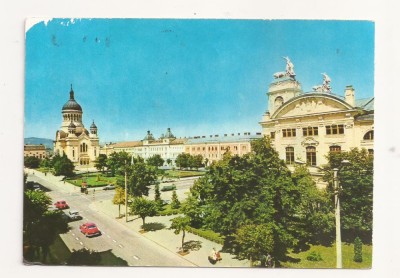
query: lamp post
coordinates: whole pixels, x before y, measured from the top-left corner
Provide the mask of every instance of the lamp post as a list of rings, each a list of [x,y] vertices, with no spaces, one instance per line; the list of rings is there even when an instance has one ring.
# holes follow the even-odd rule
[[[128,206],[127,197],[127,169],[126,164],[127,164],[125,160],[125,219],[127,223],[128,221],[128,211],[127,204]]]
[[[338,178],[338,174],[342,167],[351,163],[347,160],[342,160],[339,168],[334,168],[333,171],[334,193],[335,191],[335,215],[336,237],[336,268],[342,268],[342,258],[341,233],[340,212],[340,199],[339,194],[340,190]]]
[[[125,214],[126,222],[128,222],[128,196],[127,192],[128,194],[127,185],[127,164],[125,160]],[[132,152],[131,161],[131,165],[133,165],[133,154]]]

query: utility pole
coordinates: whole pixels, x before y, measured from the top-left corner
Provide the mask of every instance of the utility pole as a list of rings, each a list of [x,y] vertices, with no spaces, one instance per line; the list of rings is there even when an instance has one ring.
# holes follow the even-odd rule
[[[127,165],[125,160],[125,218],[127,223],[128,221],[128,209],[127,207],[128,205],[127,194],[128,196],[127,191]]]
[[[342,268],[342,259],[341,238],[341,234],[340,213],[340,200],[339,196],[338,173],[339,169],[334,167],[333,171],[334,177],[334,181],[335,201],[335,214],[336,234],[336,259],[337,265],[336,263],[336,268]]]

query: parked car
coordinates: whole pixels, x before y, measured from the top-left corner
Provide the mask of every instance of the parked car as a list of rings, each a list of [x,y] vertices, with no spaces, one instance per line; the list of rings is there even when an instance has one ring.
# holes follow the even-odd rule
[[[163,186],[161,189],[161,191],[169,191],[177,189],[176,188],[176,186],[174,185],[169,185],[167,186]]]
[[[64,209],[68,209],[69,207],[69,205],[65,202],[67,201],[61,200],[59,201],[58,201],[55,203],[54,204],[55,207],[60,210]]]
[[[68,220],[70,221],[74,221],[83,219],[81,215],[80,215],[78,211],[74,210],[71,210],[66,213],[65,213],[67,217]]]
[[[103,190],[111,190],[115,189],[115,186],[111,184],[108,185],[104,187],[103,186]]]
[[[90,237],[94,236],[101,235],[101,233],[96,224],[91,222],[86,222],[88,223],[85,223],[80,226],[80,230],[86,237]]]

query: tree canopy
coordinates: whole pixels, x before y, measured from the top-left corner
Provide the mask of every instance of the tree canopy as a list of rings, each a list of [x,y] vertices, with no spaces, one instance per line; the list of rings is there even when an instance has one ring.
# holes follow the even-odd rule
[[[242,235],[250,232],[248,227],[257,227],[257,234],[268,235],[270,247],[262,252],[270,252],[278,262],[287,259],[286,255],[288,248],[296,246],[300,241],[307,242],[312,240],[310,230],[314,229],[303,224],[306,213],[314,206],[317,213],[321,196],[310,188],[315,187],[308,172],[302,172],[293,177],[284,161],[279,158],[278,154],[271,145],[270,139],[263,138],[252,142],[252,153],[239,157],[226,153],[221,161],[216,162],[209,166],[209,171],[193,185],[190,191],[189,197],[183,205],[183,211],[190,217],[192,225],[208,228],[225,236],[224,248],[234,251],[238,256],[256,258],[260,256],[260,250],[252,251],[251,257],[248,249],[240,247]],[[309,223],[313,223],[310,219]]]
[[[31,156],[28,156],[24,157],[24,166],[29,168],[34,169],[38,168],[41,162],[41,160],[37,157]]]
[[[53,157],[52,162],[54,170],[54,174],[57,176],[61,175],[69,177],[74,175],[74,171],[73,173],[75,167],[71,160],[64,154],[61,156],[57,155]]]
[[[369,155],[367,150],[355,148],[348,152],[334,153],[327,154],[328,164],[323,167],[324,173],[324,179],[329,185],[327,188],[331,198],[332,209],[333,211],[333,199],[335,194],[333,184],[333,168],[339,169],[338,178],[340,189],[339,193],[341,209],[342,236],[343,240],[350,243],[354,241],[357,236],[361,238],[364,243],[372,243],[373,199],[373,156]],[[348,160],[350,165],[341,165],[342,160]]]
[[[147,162],[148,165],[156,167],[160,167],[163,166],[164,162],[164,158],[163,160],[159,154],[156,154],[148,158],[146,162]]]
[[[100,171],[103,172],[104,172],[104,170],[107,166],[107,156],[104,154],[99,154],[99,155],[96,159],[95,164],[95,168]]]
[[[132,214],[137,215],[142,218],[143,224],[143,228],[145,228],[145,218],[149,216],[153,216],[156,214],[157,210],[157,205],[155,201],[144,199],[146,198],[141,197],[137,197],[133,199],[133,201],[130,206]]]
[[[28,246],[31,252],[24,254],[24,258],[30,261],[34,259],[34,255],[35,251],[41,250],[43,256],[41,261],[45,261],[49,252],[49,248],[59,234],[67,231],[68,227],[67,223],[63,219],[61,211],[49,211],[47,207],[51,204],[51,200],[43,191],[38,191],[26,190],[24,193],[24,201],[23,236],[24,244]]]

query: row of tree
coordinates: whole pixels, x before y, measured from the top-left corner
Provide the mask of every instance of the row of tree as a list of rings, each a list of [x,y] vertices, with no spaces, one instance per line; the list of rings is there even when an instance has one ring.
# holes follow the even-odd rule
[[[200,155],[191,155],[187,153],[182,153],[178,155],[175,161],[176,165],[180,168],[182,169],[183,168],[196,169],[196,170],[201,167],[204,167],[203,161],[203,157]]]
[[[52,202],[49,196],[48,196],[42,191],[27,190],[26,175],[24,175],[24,202],[23,233],[24,257],[26,260],[31,262],[37,260],[45,262],[48,256],[50,247],[58,236],[59,234],[67,231],[68,226],[62,216],[62,212],[48,209]]]
[[[342,205],[342,218],[344,239],[352,243],[357,235],[366,243],[370,243],[372,238],[372,178],[373,160],[365,150],[360,151],[356,149],[346,153],[328,155],[329,164],[324,169],[324,179],[331,185],[325,190],[318,190],[306,166],[297,166],[292,174],[272,146],[269,139],[264,138],[251,143],[253,152],[242,157],[234,156],[227,153],[222,160],[211,165],[208,172],[194,184],[186,201],[181,205],[186,218],[180,222],[189,221],[191,227],[210,229],[223,235],[225,239],[224,246],[225,250],[235,253],[239,258],[246,258],[253,262],[270,253],[274,258],[276,266],[288,259],[287,254],[290,247],[296,250],[304,249],[309,244],[331,244],[334,239],[334,193],[331,183],[333,176],[332,169],[336,167],[341,160],[348,159],[352,163],[347,169],[343,168],[340,177],[340,183],[343,189],[339,192]]]
[[[68,176],[73,176],[75,167],[72,161],[64,154],[61,156],[57,154],[50,158],[45,158],[41,159],[36,157],[30,156],[24,157],[24,166],[33,169],[39,168],[39,167],[52,172],[57,176],[61,175]]]

